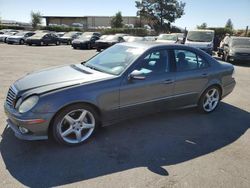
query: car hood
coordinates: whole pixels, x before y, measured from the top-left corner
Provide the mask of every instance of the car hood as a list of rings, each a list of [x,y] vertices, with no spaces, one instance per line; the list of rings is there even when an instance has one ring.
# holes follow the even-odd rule
[[[232,50],[236,53],[250,53],[250,47],[245,46],[247,47],[242,46],[240,47],[232,47]]]
[[[2,34],[1,36],[0,34],[0,38],[4,37],[8,37],[13,35],[7,34]]]
[[[85,40],[79,39],[75,39],[71,42],[76,43],[83,43],[91,41],[89,40]]]
[[[81,84],[94,82],[99,81],[104,79],[108,79],[114,77],[113,75],[108,74],[93,70],[80,64],[71,64],[73,65],[57,67],[46,69],[28,74],[15,82],[14,86],[15,84],[16,89],[22,93],[32,90],[32,93],[44,93],[49,91],[67,87],[76,85]]]
[[[191,41],[187,41],[186,40],[185,45],[197,48],[210,48],[212,43],[213,42],[197,42]]]
[[[7,38],[16,39],[20,39],[24,37],[25,36],[17,36],[13,35],[15,36],[10,36]]]
[[[108,43],[117,43],[119,41],[113,40],[107,40],[109,41],[105,40],[98,40],[95,42]]]

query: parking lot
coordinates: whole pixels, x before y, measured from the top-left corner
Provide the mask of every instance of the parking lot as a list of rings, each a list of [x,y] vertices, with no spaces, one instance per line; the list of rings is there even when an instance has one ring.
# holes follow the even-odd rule
[[[166,112],[129,120],[104,128],[87,143],[78,147],[71,148],[58,145],[52,141],[40,141],[30,142],[18,140],[10,129],[6,129],[6,118],[3,107],[6,94],[10,85],[19,78],[30,72],[53,66],[78,63],[86,60],[96,54],[96,50],[72,50],[70,46],[28,46],[0,44],[0,136],[0,187],[52,187],[56,186],[87,187],[129,187],[133,188],[140,187],[244,187],[250,187],[250,129],[250,93],[250,65],[235,65],[235,76],[237,83],[234,92],[225,99],[214,113],[208,114],[201,114],[194,109],[190,109]]]

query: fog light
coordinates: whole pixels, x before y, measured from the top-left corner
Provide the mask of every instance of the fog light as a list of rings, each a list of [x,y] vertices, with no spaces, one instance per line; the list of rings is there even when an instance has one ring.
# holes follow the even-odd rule
[[[25,134],[29,132],[29,130],[23,127],[19,127],[20,132],[23,134]]]

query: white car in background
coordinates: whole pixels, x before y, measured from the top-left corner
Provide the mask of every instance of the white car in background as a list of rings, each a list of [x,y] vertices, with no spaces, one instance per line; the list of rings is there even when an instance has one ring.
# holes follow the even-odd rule
[[[0,42],[6,42],[7,37],[14,35],[19,32],[15,30],[11,30],[9,31],[3,33],[5,34],[0,34]]]
[[[214,30],[190,30],[187,35],[185,43],[185,45],[198,48],[206,52],[211,55],[212,55],[212,52],[214,44],[213,43],[215,34]]]
[[[36,33],[35,32],[29,31],[22,31],[24,32],[20,32],[14,35],[7,37],[6,42],[6,43],[11,44],[24,44],[27,38],[32,36]]]

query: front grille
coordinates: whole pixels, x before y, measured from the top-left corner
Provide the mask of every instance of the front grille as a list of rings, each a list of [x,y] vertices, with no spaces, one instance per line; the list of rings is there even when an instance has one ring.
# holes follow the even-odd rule
[[[9,89],[6,99],[6,102],[10,107],[14,107],[15,105],[16,98],[17,96],[17,92],[16,88],[12,85]]]

